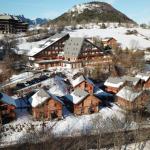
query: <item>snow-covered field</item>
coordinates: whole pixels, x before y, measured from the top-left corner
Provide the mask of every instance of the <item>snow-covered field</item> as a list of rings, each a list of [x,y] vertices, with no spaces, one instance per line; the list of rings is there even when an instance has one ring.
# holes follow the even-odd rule
[[[94,114],[90,115],[85,115],[76,117],[71,114],[68,117],[68,113],[65,108],[64,111],[67,115],[67,117],[62,120],[58,121],[48,121],[46,122],[45,131],[48,132],[52,127],[52,133],[53,133],[57,136],[72,136],[79,135],[83,133],[87,133],[94,130],[96,125],[94,124],[98,124],[98,129],[102,131],[103,132],[110,132],[114,131],[118,129],[122,129],[124,126],[125,117],[124,115],[124,111],[120,109],[117,105],[113,104],[114,105],[110,108],[102,108],[99,113]],[[2,136],[0,144],[2,146],[6,144],[14,144],[21,141],[21,139],[25,139],[25,137],[42,130],[42,122],[38,121],[33,121],[32,117],[27,111],[23,110],[19,110],[17,111],[18,117],[18,119],[8,124],[4,125],[3,130],[3,132],[1,132],[1,136]],[[115,126],[112,121],[113,120],[114,120],[115,118]]]
[[[115,28],[99,29],[82,29],[76,30],[72,32],[70,32],[70,35],[73,37],[97,37],[101,38],[110,37],[115,37],[113,38],[117,39],[118,43],[120,43],[122,47],[123,48],[125,49],[126,47],[131,48],[141,49],[145,49],[149,47],[150,47],[150,29],[135,28],[131,28],[117,27],[119,28]],[[127,30],[137,30],[138,32],[138,34],[136,35],[126,35]]]
[[[122,48],[125,48],[142,49],[142,50],[147,48],[150,47],[150,29],[143,29],[139,27],[134,28],[116,27],[114,25],[109,27],[105,29],[100,29],[98,25],[92,25],[88,24],[86,28],[89,28],[87,29],[83,29],[71,30],[63,31],[70,33],[70,36],[73,37],[97,37],[102,38],[109,37],[113,37],[121,44]],[[36,42],[26,42],[27,37],[23,37],[25,38],[20,38],[20,42],[18,46],[21,51],[26,52],[31,52],[31,51],[39,48],[41,44],[44,44],[49,38]],[[132,30],[136,30],[139,33],[135,34],[129,35],[126,34],[127,30],[134,31]]]

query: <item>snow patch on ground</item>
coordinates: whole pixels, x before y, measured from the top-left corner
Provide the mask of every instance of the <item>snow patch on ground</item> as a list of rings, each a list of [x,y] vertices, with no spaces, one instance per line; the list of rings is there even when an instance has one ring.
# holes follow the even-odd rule
[[[126,47],[130,48],[145,49],[149,47],[150,47],[150,31],[149,29],[133,28],[129,29],[122,27],[119,27],[117,28],[98,29],[82,29],[76,30],[72,32],[70,32],[70,35],[73,37],[97,37],[101,38],[110,37],[115,37],[113,38],[117,39],[118,43],[120,43],[122,47],[123,48],[125,49]],[[131,34],[133,35],[126,35],[127,30],[137,30],[138,32],[138,34],[137,35]],[[146,39],[147,38],[149,39]]]
[[[80,135],[80,134],[93,131],[93,120],[97,119],[97,116],[100,121],[99,125],[101,129],[102,132],[110,132],[114,130],[111,119],[113,119],[118,120],[117,129],[123,127],[124,121],[124,113],[117,105],[113,104],[112,108],[105,108],[101,109],[99,113],[94,114],[90,115],[86,115],[75,117],[77,116],[70,115],[62,120],[60,121],[45,121],[46,125],[45,130],[47,132],[52,128],[52,132],[57,136],[63,135],[64,136]],[[31,115],[25,110],[19,110],[17,111],[18,117],[17,115],[18,119],[8,124],[4,125],[3,130],[1,133],[2,138],[1,139],[1,144],[10,143],[14,143],[18,141],[28,134],[33,134],[33,132],[41,131],[42,129],[42,123],[44,122],[38,121],[33,121],[33,119]]]

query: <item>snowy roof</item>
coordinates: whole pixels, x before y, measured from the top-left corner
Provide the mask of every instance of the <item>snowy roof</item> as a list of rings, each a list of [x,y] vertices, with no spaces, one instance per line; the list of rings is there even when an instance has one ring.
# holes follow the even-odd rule
[[[52,60],[46,60],[36,61],[36,63],[40,64],[45,63],[43,64],[47,63],[56,62],[60,62],[60,60],[59,59],[56,59]]]
[[[51,89],[50,87],[49,92],[53,94],[54,95],[59,96],[61,96],[59,97],[64,96],[70,92],[68,92],[68,88],[67,84],[59,77],[57,76],[51,80]]]
[[[118,88],[124,84],[125,82],[125,81],[123,78],[119,77],[110,77],[105,81],[104,85],[107,86]]]
[[[63,104],[64,104],[63,101],[60,101],[62,100],[58,98],[58,97],[51,93],[49,93],[53,99]]]
[[[0,93],[0,101],[2,101],[4,103],[11,105],[16,106],[15,100],[9,96],[3,93]]]
[[[150,74],[146,73],[139,73],[135,76],[138,78],[140,78],[140,79],[145,81],[145,82],[149,80],[150,76]]]
[[[70,95],[66,95],[66,96],[69,100],[75,104],[78,104],[79,103],[86,98],[89,94],[89,93],[83,90],[79,89],[75,89],[75,91],[73,91]]]
[[[23,80],[34,76],[33,72],[25,72],[17,75],[13,75],[10,79],[11,82],[18,82]]]
[[[9,15],[0,15],[0,19],[8,20],[13,18]]]
[[[39,91],[32,96],[29,100],[30,103],[32,107],[36,107],[42,104],[46,101],[51,97],[44,89],[40,89]]]
[[[28,56],[32,56],[31,57],[37,54],[43,50],[47,48],[56,42],[64,37],[70,35],[67,33],[68,34],[64,33],[58,34],[59,33],[56,34],[52,36],[42,45],[41,46],[32,48],[28,54]]]
[[[132,82],[132,83],[134,86],[137,85],[140,80],[140,78],[127,76],[125,76],[123,77],[125,81],[127,81]]]
[[[19,20],[19,18],[15,16],[12,16],[14,20]]]
[[[108,41],[112,39],[116,39],[112,37],[107,37],[101,40],[104,41],[102,42]]]
[[[83,75],[80,76],[74,80],[71,81],[73,87],[75,87],[84,81],[85,81],[85,77],[84,79]]]
[[[140,96],[142,92],[139,92],[133,91],[131,87],[126,86],[124,87],[116,94],[117,96],[122,98],[128,101],[132,102],[139,96]]]

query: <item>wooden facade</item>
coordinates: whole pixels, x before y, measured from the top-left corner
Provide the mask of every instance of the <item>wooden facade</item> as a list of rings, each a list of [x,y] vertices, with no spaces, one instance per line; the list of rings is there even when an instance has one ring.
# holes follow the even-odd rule
[[[74,114],[77,115],[90,114],[94,113],[99,112],[100,104],[101,104],[101,100],[96,97],[92,95],[88,95],[86,98],[79,103],[78,104],[74,104]]]
[[[18,17],[10,15],[0,15],[0,33],[4,34],[7,33],[14,33],[23,32],[27,32],[28,28],[28,23],[26,23],[20,20]]]
[[[144,108],[146,103],[147,103],[148,99],[148,95],[145,93],[142,94],[133,101],[132,102],[120,97],[116,97],[116,103],[123,108],[127,109],[128,110],[136,110]]]
[[[85,40],[82,44],[82,46],[80,50],[80,52],[78,56],[78,57],[71,55],[67,55],[66,53],[65,58],[65,60],[75,61],[86,60],[84,61],[88,60],[91,60],[95,58],[95,57],[98,58],[96,57],[101,56],[103,55],[101,50],[95,45],[89,41],[85,39]]]
[[[49,120],[57,118],[60,119],[63,117],[63,104],[60,102],[52,98],[49,99],[43,104],[35,108],[32,108],[32,112],[33,116],[36,120],[40,120],[44,119]]]
[[[39,61],[38,64],[40,69],[47,69],[51,67],[63,66],[62,65],[62,64],[60,60],[52,60],[48,61],[47,60],[43,61]]]
[[[39,66],[40,68],[47,69],[48,67],[52,67],[61,66],[61,60],[64,60],[63,49],[64,49],[65,41],[69,39],[69,34],[66,34],[66,35],[56,41],[51,43],[50,45],[39,52],[33,56],[32,57],[34,58],[36,63],[40,65]]]
[[[117,45],[117,40],[116,39],[112,37],[113,38],[107,38],[103,40],[102,41],[103,45],[105,46],[109,46],[114,49],[117,48],[118,44]]]
[[[86,81],[84,81],[80,83],[76,86],[75,85],[74,89],[78,89],[79,88],[86,91],[91,94],[93,94],[94,90],[94,88],[93,84],[90,83],[85,80]]]
[[[16,118],[16,114],[14,110],[16,109],[16,107],[12,105],[7,104],[2,102],[0,102],[0,109],[1,119],[3,120],[7,118],[7,119],[12,120]]]
[[[150,89],[150,79],[149,79],[145,82],[144,83],[144,88],[146,89]]]
[[[94,61],[96,57],[97,58],[98,58],[102,56],[103,56],[103,52],[101,48],[99,47],[98,47],[88,40],[83,38],[69,38],[69,39],[66,43],[64,49],[64,57],[65,61],[64,63],[68,65],[70,64],[70,68],[78,68],[83,67],[87,64],[88,64],[89,61]]]
[[[105,89],[107,92],[115,94],[119,92],[119,90],[124,86],[118,87],[113,87],[107,86]]]

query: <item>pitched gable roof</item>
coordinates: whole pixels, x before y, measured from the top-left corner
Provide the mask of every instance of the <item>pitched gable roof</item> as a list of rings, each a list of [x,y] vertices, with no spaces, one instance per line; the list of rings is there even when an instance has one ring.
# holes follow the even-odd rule
[[[9,15],[0,15],[0,21],[1,19],[4,20],[9,20],[13,18]]]
[[[51,89],[50,87],[49,92],[57,96],[61,96],[60,97],[65,95],[69,93],[68,89],[68,85],[62,80],[63,79],[58,76],[55,76],[55,78],[52,78],[51,81]]]
[[[74,80],[71,81],[73,87],[75,87],[84,81],[85,81],[85,77],[84,79],[83,75],[80,76]]]
[[[41,105],[51,97],[44,89],[41,89],[33,95],[29,100],[30,103],[32,107],[39,107],[37,106]]]
[[[71,39],[70,37],[68,41],[67,39],[67,41],[64,48],[64,55],[78,57],[81,51],[85,38],[75,37],[71,37]]]
[[[52,99],[53,99],[61,103],[62,104],[64,104],[62,100],[53,94],[51,93],[49,93]]]
[[[125,82],[125,80],[123,78],[119,77],[110,77],[105,81],[104,85],[106,86],[115,87],[113,88],[118,88],[124,84]]]
[[[34,56],[42,51],[55,43],[64,37],[69,36],[69,34],[68,33],[64,33],[58,34],[58,33],[54,35],[49,38],[44,44],[39,47],[35,47],[32,49],[31,50],[28,54],[28,56],[34,57],[32,56]]]
[[[79,54],[80,55],[82,48],[83,47],[85,43],[87,43],[98,49],[99,49],[100,52],[104,52],[103,51],[100,47],[97,46],[93,43],[87,39],[83,37],[70,37],[65,44],[64,51],[64,55],[66,56],[70,56],[78,58]]]
[[[122,98],[128,101],[133,102],[136,98],[142,94],[142,92],[139,92],[133,91],[131,87],[126,86],[124,87],[116,94],[117,96]]]
[[[79,103],[86,98],[89,94],[89,93],[83,90],[79,89],[75,89],[75,91],[73,91],[70,95],[66,95],[66,98],[70,100],[73,104],[78,104]]]
[[[16,106],[16,103],[14,99],[7,95],[3,93],[0,93],[0,101],[2,101],[4,103],[11,105]]]
[[[138,78],[140,78],[140,79],[145,81],[146,83],[150,78],[150,74],[146,73],[139,73],[135,76]]]
[[[105,81],[104,85],[107,86],[118,88],[123,85],[126,81],[129,82],[131,82],[132,85],[135,86],[139,83],[140,79],[140,78],[128,76],[124,76],[120,77],[110,77]]]
[[[140,79],[141,78],[127,76],[124,76],[123,78],[125,81],[132,82],[133,85],[135,86],[139,83]]]
[[[107,42],[113,39],[117,41],[115,38],[111,37],[107,37],[101,40],[104,42]]]

